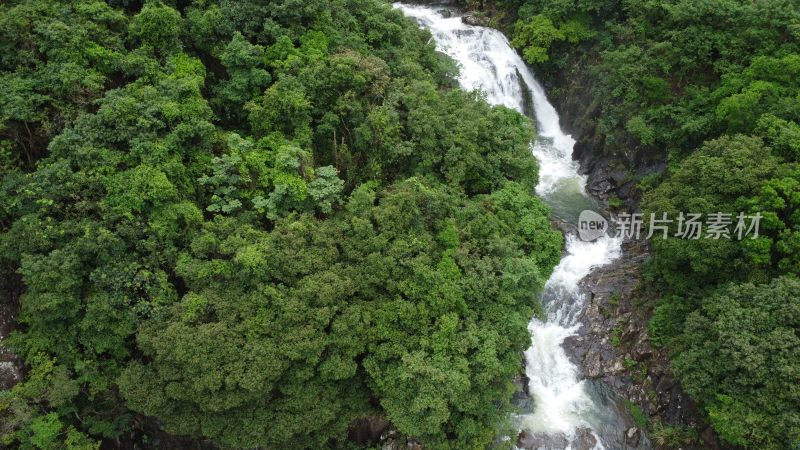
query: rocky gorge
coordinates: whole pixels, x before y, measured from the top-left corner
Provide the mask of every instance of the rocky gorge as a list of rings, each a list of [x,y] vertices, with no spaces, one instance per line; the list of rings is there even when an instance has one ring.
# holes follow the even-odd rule
[[[626,432],[630,446],[635,446],[642,427],[650,428],[654,448],[711,449],[722,448],[712,428],[702,419],[702,415],[680,385],[671,370],[665,349],[654,346],[649,337],[648,323],[652,313],[654,295],[641,284],[642,272],[650,256],[649,241],[623,241],[621,256],[610,264],[597,268],[580,283],[587,302],[578,335],[565,341],[565,350],[581,369],[587,380],[602,380],[628,403],[636,423]],[[648,158],[632,143],[620,152],[608,149],[596,127],[596,120],[601,112],[591,101],[590,93],[597,80],[587,69],[586,56],[575,56],[566,72],[557,77],[545,77],[543,82],[548,89],[559,93],[552,101],[561,114],[563,127],[576,139],[573,156],[587,178],[587,191],[610,213],[638,212],[641,193],[637,183],[645,176],[665,170],[667,162]]]
[[[600,381],[611,387],[630,409],[633,420],[626,432],[625,440],[628,448],[637,448],[646,429],[650,430],[652,446],[659,449],[717,449],[724,448],[693,402],[683,390],[670,368],[666,350],[655,346],[650,339],[648,330],[655,294],[646,290],[641,281],[644,268],[651,255],[649,241],[643,240],[623,242],[621,256],[609,264],[597,268],[579,283],[587,304],[580,319],[581,325],[576,336],[567,338],[564,343],[565,351],[581,370],[583,377],[590,382]],[[610,214],[639,212],[640,191],[638,185],[644,177],[666,170],[666,161],[654,158],[641,150],[636,142],[628,142],[624,148],[609,148],[597,127],[597,120],[602,112],[592,101],[592,91],[598,82],[597,76],[588,69],[592,54],[582,53],[572,57],[562,72],[538,74],[561,118],[561,127],[574,138],[573,158],[579,163],[581,173],[587,176],[586,191]],[[559,448],[558,443],[537,441],[524,433],[519,436],[518,446],[522,448]],[[527,382],[523,374],[517,382],[518,389],[516,402],[524,409],[531,408],[525,389]],[[509,19],[489,12],[488,21],[506,32],[510,31]],[[578,449],[591,449],[596,444],[590,435],[579,442]],[[553,224],[566,233],[575,231],[573,225],[557,220]],[[526,107],[526,113],[533,118],[533,111]]]

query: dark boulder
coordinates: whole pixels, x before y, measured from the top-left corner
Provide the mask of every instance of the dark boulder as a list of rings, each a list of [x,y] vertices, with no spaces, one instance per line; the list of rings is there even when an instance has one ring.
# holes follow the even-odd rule
[[[484,26],[484,27],[489,25],[489,20],[487,17],[483,17],[471,14],[468,14],[461,17],[462,22],[468,25],[475,26]]]

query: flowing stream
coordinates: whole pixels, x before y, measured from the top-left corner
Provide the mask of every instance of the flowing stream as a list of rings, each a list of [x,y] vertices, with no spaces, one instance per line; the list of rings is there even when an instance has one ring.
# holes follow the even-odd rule
[[[515,423],[527,438],[526,447],[556,449],[576,449],[580,448],[617,449],[624,447],[625,412],[605,385],[581,379],[579,368],[569,359],[562,345],[566,338],[577,333],[584,300],[578,282],[597,267],[611,262],[620,255],[621,240],[604,236],[592,242],[583,242],[570,233],[566,237],[566,252],[545,286],[542,298],[547,314],[547,320],[532,319],[528,327],[533,345],[525,352],[526,372],[529,379],[528,391],[533,401],[533,410],[514,415]],[[557,112],[549,102],[541,85],[502,33],[490,28],[466,25],[455,12],[438,7],[395,3],[394,5],[431,32],[439,50],[450,56],[461,66],[459,81],[464,89],[482,91],[490,103],[504,105],[524,113],[532,103],[537,127],[537,138],[532,147],[533,153],[540,163],[540,181],[535,190],[549,204],[556,218],[575,224],[579,213],[585,209],[597,210],[597,205],[585,192],[586,178],[579,174],[577,164],[572,158],[573,138],[562,131]]]

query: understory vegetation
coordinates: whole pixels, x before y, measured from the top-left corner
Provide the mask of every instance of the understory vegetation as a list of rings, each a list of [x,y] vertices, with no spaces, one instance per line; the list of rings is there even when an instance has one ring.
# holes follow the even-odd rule
[[[535,132],[526,117],[454,88],[455,65],[436,52],[427,33],[378,0],[190,1],[87,1],[11,0],[0,4],[0,275],[18,284],[19,300],[18,330],[5,341],[27,364],[26,380],[0,395],[0,443],[21,448],[95,449],[103,442],[131,442],[148,447],[157,433],[209,440],[225,448],[314,448],[346,446],[347,427],[358,418],[383,415],[401,433],[421,439],[428,448],[481,448],[490,443],[508,414],[512,383],[529,340],[525,324],[538,310],[538,294],[560,255],[562,236],[551,228],[546,207],[533,193],[538,169],[528,146]],[[742,290],[730,293],[734,305]],[[788,284],[769,288],[784,293]]]
[[[513,43],[545,79],[581,72],[594,81],[585,105],[593,112],[589,131],[596,134],[595,145],[633,169],[649,162],[667,162],[664,172],[641,179],[642,212],[675,216],[679,213],[734,213],[739,213],[763,215],[757,240],[653,239],[653,258],[646,271],[648,291],[655,293],[650,336],[671,353],[673,367],[687,392],[697,401],[723,442],[753,449],[786,449],[800,446],[800,235],[800,4],[791,0],[746,1],[742,0],[512,0],[492,2],[464,2],[469,6],[494,11],[496,21],[509,29]]]

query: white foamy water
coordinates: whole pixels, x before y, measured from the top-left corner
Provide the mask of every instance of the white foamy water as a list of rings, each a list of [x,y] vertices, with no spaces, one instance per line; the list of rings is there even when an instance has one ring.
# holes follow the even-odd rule
[[[563,348],[563,341],[577,332],[585,300],[579,288],[579,282],[595,268],[610,262],[619,256],[621,241],[605,236],[593,242],[584,242],[570,234],[566,238],[566,252],[547,283],[541,298],[548,314],[546,322],[534,319],[529,323],[532,345],[525,353],[526,371],[529,378],[529,392],[534,401],[534,413],[516,416],[519,427],[531,435],[550,438],[548,448],[552,448],[552,442],[567,442],[560,447],[572,449],[579,429],[588,428],[597,440],[596,449],[616,448],[618,436],[625,430],[616,429],[621,421],[616,418],[612,409],[602,410],[595,403],[586,382],[580,378],[579,369],[570,361]],[[522,112],[527,102],[521,82],[529,89],[537,123],[537,139],[531,150],[540,163],[540,180],[535,189],[561,219],[575,224],[579,210],[593,208],[593,202],[585,193],[586,178],[578,173],[578,164],[571,158],[575,140],[561,130],[557,113],[548,100],[542,87],[502,33],[494,29],[465,25],[459,17],[444,18],[440,13],[441,8],[395,3],[406,15],[415,19],[432,34],[439,50],[452,57],[461,66],[459,81],[464,89],[482,91],[490,103],[504,105]]]

